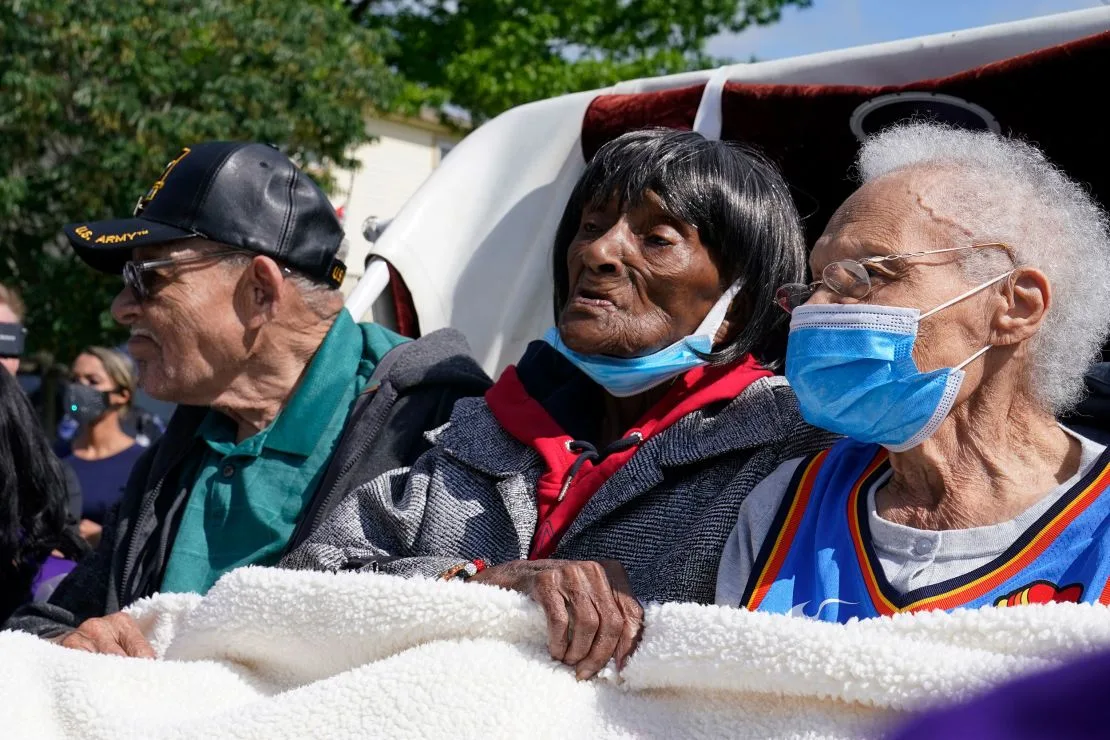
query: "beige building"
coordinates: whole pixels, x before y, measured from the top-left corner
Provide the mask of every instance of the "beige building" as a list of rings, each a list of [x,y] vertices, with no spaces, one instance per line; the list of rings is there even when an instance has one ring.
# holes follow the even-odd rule
[[[362,166],[355,171],[338,170],[334,173],[336,185],[332,200],[337,209],[341,208],[344,225],[350,245],[347,261],[348,272],[343,291],[349,292],[362,275],[370,244],[364,236],[368,226],[389,222],[462,136],[459,132],[440,123],[434,115],[417,118],[384,117],[367,119],[367,132],[377,140],[359,147],[353,153]]]

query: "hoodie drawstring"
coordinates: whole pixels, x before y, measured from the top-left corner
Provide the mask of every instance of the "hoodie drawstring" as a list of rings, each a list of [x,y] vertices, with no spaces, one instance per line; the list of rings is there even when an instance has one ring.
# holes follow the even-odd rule
[[[562,502],[575,477],[588,460],[596,464],[609,455],[635,447],[643,441],[643,435],[639,432],[633,432],[627,436],[613,442],[599,452],[595,446],[589,442],[578,440],[571,440],[566,443],[567,450],[578,455],[568,472],[557,498],[557,502]]]

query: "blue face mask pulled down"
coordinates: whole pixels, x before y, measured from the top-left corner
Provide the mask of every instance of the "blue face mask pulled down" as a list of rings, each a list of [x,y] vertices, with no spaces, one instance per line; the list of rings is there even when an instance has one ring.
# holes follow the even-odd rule
[[[634,396],[661,384],[689,370],[708,363],[695,352],[708,354],[712,349],[714,337],[723,323],[733,299],[740,289],[740,284],[732,284],[714,305],[694,333],[662,349],[644,356],[625,358],[602,355],[585,355],[572,350],[562,340],[557,327],[551,328],[544,336],[544,340],[594,381],[615,397],[627,397]]]
[[[793,311],[786,360],[786,376],[796,394],[803,417],[808,423],[862,442],[879,444],[896,453],[910,449],[931,437],[950,412],[964,379],[963,367],[990,349],[987,345],[954,368],[943,368],[924,373],[917,368],[911,353],[921,320],[978,292],[1010,275],[1006,273],[923,314],[911,308],[861,304],[802,305]]]

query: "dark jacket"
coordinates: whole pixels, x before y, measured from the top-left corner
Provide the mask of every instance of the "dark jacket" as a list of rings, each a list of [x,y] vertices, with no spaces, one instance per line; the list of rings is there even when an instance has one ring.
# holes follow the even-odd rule
[[[783,377],[758,379],[732,399],[693,410],[656,435],[644,438],[630,458],[599,486],[559,540],[551,557],[575,560],[615,559],[623,564],[640,600],[713,602],[718,564],[741,503],[753,487],[782,462],[829,446],[836,437],[804,423],[794,395]],[[309,538],[280,563],[283,567],[325,570],[363,569],[405,576],[437,577],[476,557],[492,565],[530,556],[539,521],[537,491],[548,468],[538,451],[509,434],[485,398],[470,398],[457,403],[449,425],[431,435],[437,443],[410,468],[363,480]],[[568,369],[559,372],[568,383],[538,393],[525,381],[528,394],[560,421],[561,428],[579,439],[590,439],[596,431],[601,406],[596,396],[568,376],[581,373],[557,356]],[[530,348],[517,372],[524,380],[526,360],[542,358]],[[578,410],[573,419],[563,413]]]
[[[290,551],[307,538],[310,532],[329,515],[343,494],[360,482],[399,467],[411,465],[429,446],[424,434],[448,421],[456,399],[483,394],[491,380],[469,355],[469,347],[460,333],[446,328],[392,350],[379,362],[364,391],[355,402],[343,434],[317,492],[306,507],[286,548]],[[163,490],[164,480],[176,480],[179,466],[196,440],[196,431],[208,408],[180,406],[174,414],[163,437],[137,461],[116,514],[105,527],[100,547],[60,585],[49,602],[30,604],[20,608],[4,626],[51,638],[68,631],[86,619],[116,612],[137,600],[158,592],[190,489]]]

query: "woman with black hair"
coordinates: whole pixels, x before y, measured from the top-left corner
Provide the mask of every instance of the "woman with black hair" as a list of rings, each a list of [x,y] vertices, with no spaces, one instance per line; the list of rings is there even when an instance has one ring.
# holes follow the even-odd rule
[[[773,301],[776,284],[804,276],[805,252],[799,219],[785,183],[772,166],[751,152],[689,132],[650,130],[626,134],[602,147],[578,181],[557,230],[553,254],[555,325],[482,397],[456,403],[449,425],[436,432],[435,446],[411,468],[386,474],[354,490],[329,519],[284,565],[328,570],[356,569],[444,578],[462,577],[527,593],[542,605],[548,617],[550,653],[586,679],[615,657],[620,666],[638,640],[643,601],[713,601],[718,559],[741,503],[753,486],[783,461],[830,443],[830,437],[804,423],[786,381],[770,372],[781,363],[785,323]]]
[[[87,550],[70,519],[68,509],[69,502],[63,469],[40,428],[29,400],[9,372],[0,371],[0,625],[20,605],[30,600],[36,590],[49,589],[47,581],[62,577]]]

